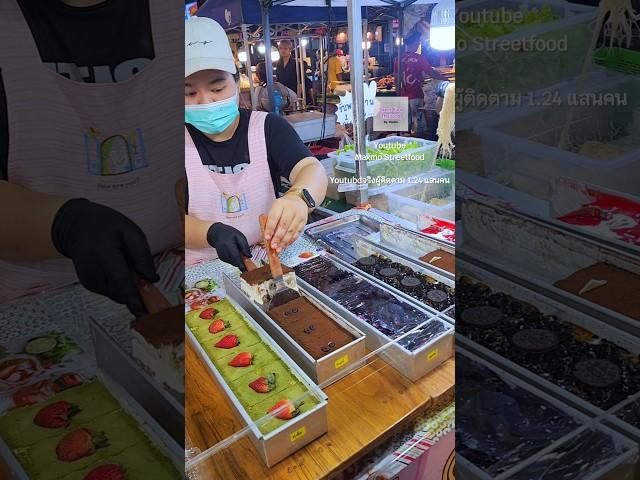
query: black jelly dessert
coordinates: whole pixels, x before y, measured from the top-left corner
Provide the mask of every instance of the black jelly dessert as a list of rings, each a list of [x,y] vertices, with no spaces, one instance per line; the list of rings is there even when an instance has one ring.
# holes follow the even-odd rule
[[[512,480],[581,480],[599,472],[613,462],[615,458],[627,451],[630,447],[623,445],[616,445],[615,440],[605,432],[593,429],[588,429],[558,446],[522,469],[509,476]]]
[[[398,344],[410,350],[415,350],[424,345],[446,330],[443,322],[430,316],[403,302],[387,291],[347,271],[340,269],[332,262],[321,255],[298,265],[294,269],[297,277],[307,282],[389,338],[395,339],[421,325],[419,329],[398,341]]]
[[[455,298],[455,289],[450,287],[428,275],[422,274],[400,263],[394,262],[378,253],[360,259],[352,265],[381,280],[387,284],[439,311],[442,311],[454,304]]]
[[[640,357],[608,340],[597,336],[584,328],[541,312],[535,306],[504,293],[492,291],[490,287],[463,275],[457,283],[456,300],[459,319],[456,323],[457,332],[501,356],[506,358],[596,406],[606,410],[623,401],[640,390]]]
[[[640,429],[640,397],[638,399],[621,408],[616,414],[617,417],[626,423],[639,429]]]
[[[580,423],[561,409],[529,391],[501,378],[497,373],[461,353],[456,354],[456,452],[493,477],[497,476],[513,468],[558,440],[580,427]]]

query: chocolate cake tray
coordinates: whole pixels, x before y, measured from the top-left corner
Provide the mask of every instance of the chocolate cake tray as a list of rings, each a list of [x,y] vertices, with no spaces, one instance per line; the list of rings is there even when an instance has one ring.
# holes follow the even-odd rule
[[[324,393],[289,356],[241,306],[232,298],[228,296],[226,298],[243,318],[255,331],[261,340],[269,346],[284,362],[297,379],[305,385],[318,403],[314,408],[295,417],[276,429],[267,434],[263,434],[247,412],[215,366],[189,327],[185,323],[185,333],[191,343],[210,373],[212,379],[218,387],[227,397],[231,406],[242,420],[250,428],[250,437],[258,453],[267,467],[271,467],[313,441],[328,431],[327,410],[328,398]]]
[[[379,355],[411,381],[416,381],[437,367],[453,355],[454,327],[444,319],[445,313],[436,314],[408,301],[403,297],[397,296],[377,283],[370,280],[343,262],[339,262],[334,256],[324,255],[315,259],[323,259],[335,268],[354,278],[359,285],[363,284],[374,289],[395,302],[393,308],[400,307],[424,317],[425,321],[419,323],[406,332],[393,338],[358,316],[363,314],[358,307],[354,308],[355,313],[347,308],[299,275],[297,279],[298,285],[304,291],[310,294],[344,319],[366,334],[366,348],[370,351],[379,351]],[[418,337],[424,332],[429,334],[428,340],[421,342],[414,349],[410,346],[412,337]],[[293,268],[296,270],[314,260],[313,259]],[[382,306],[391,315],[396,311]]]
[[[123,410],[137,421],[141,431],[145,433],[153,445],[168,457],[178,472],[182,472],[184,468],[184,448],[175,441],[147,412],[129,393],[110,377],[100,371],[95,379],[100,380],[121,406]],[[0,457],[4,462],[11,476],[10,480],[30,480],[31,478],[24,469],[4,439],[0,435]]]
[[[604,307],[587,299],[555,286],[555,283],[590,265],[606,263],[640,276],[640,259],[572,232],[561,229],[510,210],[485,204],[475,199],[466,199],[462,206],[462,242],[458,249],[458,256],[472,257],[475,263],[482,263],[486,269],[497,272],[576,309],[636,336],[640,336],[640,319],[632,318],[618,311]],[[503,262],[500,258],[510,258],[509,263]]]
[[[640,353],[640,340],[599,320],[556,301],[468,262],[458,260],[458,295],[460,318],[456,325],[456,342],[481,357],[500,366],[505,370],[536,385],[540,389],[592,417],[602,416],[616,409],[628,399],[640,393],[640,367],[634,360]],[[472,282],[482,284],[484,289],[481,298],[504,305],[507,311],[489,306],[466,307],[467,287],[462,282],[464,278]],[[599,384],[593,379],[587,378],[583,371],[604,369],[605,364],[614,371],[604,376],[611,384]],[[500,334],[491,335],[495,323],[489,323],[490,315],[478,310],[483,309],[499,312]],[[549,372],[543,365],[545,361],[559,358],[555,364],[563,371]],[[508,302],[509,298],[521,305],[522,312],[516,314]],[[521,328],[516,324],[521,317],[523,323],[532,324],[532,328]],[[465,319],[465,310],[470,311],[478,308],[477,313]],[[543,329],[543,325],[558,325],[556,330]],[[615,364],[609,358],[599,359],[600,355],[608,355],[620,364]],[[509,337],[509,328],[515,332]]]
[[[480,375],[471,382],[461,382],[476,391],[460,392],[462,398],[457,403],[457,443],[456,462],[461,478],[476,480],[505,480],[509,479],[528,480],[555,480],[559,478],[587,480],[635,480],[635,466],[638,456],[638,446],[632,440],[582,413],[564,404],[563,402],[462,347],[458,347],[456,353],[463,375]],[[483,428],[482,419],[486,416],[481,412],[485,404],[489,409],[486,415],[495,415],[498,402],[506,402],[496,421],[501,422],[499,435],[495,430]],[[477,427],[475,435],[469,428]],[[467,408],[472,409],[465,415]]]
[[[606,423],[613,428],[619,431],[640,444],[640,392],[612,409],[605,419]],[[640,467],[640,458],[639,460],[639,469]]]
[[[224,283],[227,296],[236,301],[289,355],[306,374],[318,385],[327,386],[343,377],[350,372],[349,366],[358,363],[365,355],[365,334],[343,319],[328,307],[322,304],[302,288],[299,288],[299,292],[333,321],[353,335],[355,339],[350,343],[318,359],[314,358],[281,327],[258,305],[252,302],[230,278],[225,276]]]
[[[453,310],[455,299],[455,279],[451,276],[442,274],[425,266],[420,262],[416,262],[384,246],[377,244],[369,239],[355,235],[354,240],[354,246],[359,259],[350,265],[372,281],[382,286],[413,303],[437,314]],[[435,282],[424,282],[427,286],[417,283],[419,288],[412,288],[412,284],[404,285],[408,280],[407,276],[418,279],[414,274],[419,274],[422,278],[427,277]],[[381,264],[379,269],[374,265],[362,265],[360,259],[379,259],[392,268],[385,268]],[[454,323],[454,318],[447,316],[447,320]],[[430,298],[433,292],[435,298]],[[405,270],[400,272],[401,267]]]
[[[444,276],[453,278],[454,274],[445,270],[423,261],[420,258],[427,254],[439,249],[443,250],[455,256],[455,244],[434,239],[398,225],[384,223],[380,225],[380,230],[379,234],[369,236],[371,240],[408,258],[426,268],[431,269]]]
[[[332,252],[348,261],[355,261],[356,259],[353,243],[353,235],[358,234],[362,236],[366,236],[379,231],[380,227],[380,221],[360,213],[354,213],[330,221],[324,220],[308,225],[305,230],[305,233],[314,240],[318,242],[327,249]]]

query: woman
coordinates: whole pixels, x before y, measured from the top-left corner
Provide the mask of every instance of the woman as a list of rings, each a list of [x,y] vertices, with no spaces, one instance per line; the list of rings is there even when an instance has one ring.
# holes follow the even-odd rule
[[[264,111],[275,111],[275,109],[271,108],[267,83],[266,66],[264,62],[260,62],[256,67],[256,73],[260,83],[256,89],[256,94],[258,106],[258,109]],[[286,110],[295,108],[297,100],[297,94],[295,92],[279,82],[274,82],[274,90],[280,93],[282,100],[280,107],[281,110]]]
[[[2,303],[80,282],[85,288],[127,305],[134,314],[144,313],[144,306],[136,288],[135,277],[155,282],[159,278],[151,256],[182,243],[184,236],[173,186],[183,177],[181,131],[171,119],[180,114],[180,104],[171,99],[179,80],[180,58],[176,47],[183,38],[183,24],[171,2],[111,0],[59,0],[52,2],[17,0],[0,2],[0,37],[13,48],[0,50],[0,226],[0,299]]]
[[[278,253],[300,236],[307,221],[309,210],[324,200],[328,182],[323,167],[310,153],[287,121],[278,115],[238,109],[238,76],[230,46],[223,28],[212,19],[195,17],[185,22],[185,167],[187,176],[186,261],[188,265],[218,257],[244,270],[243,256],[250,257],[249,246],[262,240],[258,219],[260,214],[269,214],[264,237]],[[288,177],[293,187],[283,196],[276,199],[281,177]]]

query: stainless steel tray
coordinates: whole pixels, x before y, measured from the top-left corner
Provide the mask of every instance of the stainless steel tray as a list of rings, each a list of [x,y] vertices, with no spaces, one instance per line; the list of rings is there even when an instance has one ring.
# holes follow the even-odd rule
[[[298,277],[297,281],[300,288],[314,296],[321,304],[329,306],[333,311],[366,334],[366,346],[368,350],[373,351],[380,350],[379,355],[410,380],[415,381],[437,367],[453,355],[453,343],[454,329],[451,324],[445,321],[444,315],[438,316],[412,302],[410,306],[432,317],[430,321],[442,322],[446,330],[426,344],[413,351],[408,350],[358,317],[313,286]],[[371,281],[343,264],[337,263],[338,268],[347,269],[355,275],[362,277],[365,282],[377,284]],[[403,297],[398,298],[404,303],[409,303]]]
[[[542,313],[556,316],[560,320],[582,327],[603,338],[637,355],[640,354],[640,339],[632,337],[596,319],[557,302],[556,301],[496,275],[468,262],[458,260],[459,267],[458,272],[472,279],[486,284],[495,290],[509,294],[516,298],[522,299],[538,308]],[[456,333],[456,343],[463,346],[470,351],[487,360],[500,366],[505,370],[536,385],[540,389],[593,417],[605,415],[605,411],[508,359],[497,354],[485,347],[465,337],[460,333]],[[607,411],[614,410],[627,399],[614,406]],[[633,395],[640,392],[633,392]]]
[[[266,314],[263,309],[251,301],[229,277],[225,276],[224,281],[226,294],[240,305],[296,362],[315,383],[327,386],[341,378],[349,372],[348,366],[361,360],[365,355],[365,334],[343,319],[329,308],[319,302],[302,288],[299,289],[300,293],[335,322],[350,332],[355,338],[351,343],[316,360],[310,355],[283,329]]]
[[[466,199],[463,204],[461,225],[463,229],[457,253],[458,257],[472,258],[474,263],[482,264],[485,269],[496,272],[532,289],[539,291],[575,309],[602,320],[640,338],[640,321],[608,309],[553,286],[556,281],[565,278],[577,270],[598,262],[607,262],[640,275],[640,259],[626,254],[622,251],[601,245],[574,233],[541,222],[512,211],[485,204],[474,199]],[[496,241],[493,247],[486,244],[487,237]],[[499,260],[506,257],[513,259],[509,263]],[[528,259],[519,262],[515,259]]]
[[[172,462],[179,473],[184,471],[184,447],[180,445],[148,414],[146,410],[131,397],[128,392],[106,374],[101,373],[95,378],[103,382],[107,389],[121,405],[124,411],[133,417],[138,423],[139,428],[148,436],[152,443],[164,453]],[[10,480],[31,480],[22,466],[2,437],[0,437],[0,456],[5,462],[11,475]]]
[[[542,401],[557,407],[565,412],[583,425],[557,440],[521,463],[497,476],[492,476],[479,468],[461,454],[457,454],[456,463],[460,473],[460,478],[472,480],[506,480],[547,454],[554,451],[572,439],[579,435],[586,429],[596,429],[604,432],[612,436],[618,445],[623,445],[629,449],[613,459],[599,471],[580,479],[581,480],[633,480],[638,451],[638,446],[632,441],[600,423],[598,419],[594,420],[574,409],[565,405],[562,401],[532,386],[526,381],[514,376],[496,365],[485,360],[464,348],[457,347],[456,354],[464,356],[486,367],[510,385],[514,385],[533,394]]]
[[[356,259],[353,244],[353,235],[358,234],[364,236],[379,231],[380,222],[359,212],[336,219],[325,219],[310,225],[306,227],[305,232],[308,236],[322,244],[327,249],[348,261],[355,261]]]
[[[441,283],[455,289],[455,278],[449,274],[445,275],[441,274],[442,270],[438,269],[432,269],[423,266],[423,262],[416,262],[384,246],[380,245],[369,239],[356,235],[354,238],[354,246],[359,258],[374,254],[378,254],[383,257],[412,269],[415,272],[427,275]],[[423,303],[417,299],[358,268],[355,263],[349,265],[363,276],[388,290],[412,303],[416,303],[420,307],[437,314],[454,310],[454,304],[441,312]],[[447,316],[447,320],[451,322],[455,322],[454,318]],[[339,262],[344,265],[342,261]]]
[[[295,376],[308,387],[310,392],[319,402],[315,408],[296,417],[270,433],[264,435],[257,427],[231,389],[227,386],[226,382],[187,325],[185,323],[185,333],[211,374],[212,378],[220,389],[224,392],[236,412],[250,428],[252,441],[256,449],[266,465],[270,467],[292,454],[328,431],[327,414],[328,398],[279,346],[269,336],[233,298],[226,296],[227,299],[258,335],[287,365]]]

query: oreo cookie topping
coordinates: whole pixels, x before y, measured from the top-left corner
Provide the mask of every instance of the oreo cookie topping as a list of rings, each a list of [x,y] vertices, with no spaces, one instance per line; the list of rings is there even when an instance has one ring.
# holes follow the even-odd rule
[[[539,311],[535,306],[504,293],[493,291],[486,285],[464,276],[457,282],[456,299],[457,318],[456,332],[525,368],[575,395],[604,410],[609,409],[640,390],[640,357],[604,338],[600,338],[593,333],[576,325]]]

